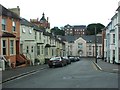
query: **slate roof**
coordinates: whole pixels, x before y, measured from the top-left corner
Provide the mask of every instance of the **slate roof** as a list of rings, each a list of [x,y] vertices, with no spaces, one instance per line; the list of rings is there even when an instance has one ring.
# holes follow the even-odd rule
[[[68,42],[69,43],[75,43],[73,42],[81,36],[79,36],[75,35],[77,36],[67,35],[65,36],[60,36],[61,39]]]
[[[0,4],[0,15],[1,15],[13,18],[18,19],[20,19],[20,17],[15,13],[9,10]]]
[[[81,37],[88,43],[95,43],[95,35],[86,35],[85,37],[85,35]],[[100,44],[102,43],[102,36],[96,36],[97,40],[97,43]]]
[[[21,25],[30,26],[28,27],[33,27],[33,24],[29,22],[29,21],[24,18],[21,18],[20,23]]]
[[[2,35],[2,37],[16,37],[14,34],[6,32],[3,32]]]
[[[21,18],[20,23],[21,25],[30,26],[28,27],[33,27],[34,29],[35,30],[41,32],[43,32],[43,30],[41,29],[36,25],[30,22],[24,18]]]
[[[39,32],[43,32],[43,30],[38,27],[38,26],[33,24],[34,31],[35,30]]]
[[[61,36],[62,39],[67,41],[69,43],[74,43],[74,41],[78,39],[79,38],[80,38],[79,34],[78,36],[67,35],[65,36]],[[88,43],[95,43],[95,36],[93,35],[83,35],[82,38]],[[96,36],[97,38],[97,43],[100,44],[102,43],[102,36]]]
[[[74,25],[74,27],[73,25],[74,29],[85,29],[86,27],[86,25]]]

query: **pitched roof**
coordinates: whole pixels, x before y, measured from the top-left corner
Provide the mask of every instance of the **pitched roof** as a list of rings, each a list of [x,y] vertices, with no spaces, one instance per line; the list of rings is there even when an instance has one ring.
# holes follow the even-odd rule
[[[95,43],[95,35],[83,35],[82,38],[88,43]],[[96,36],[97,40],[97,43],[101,44],[102,42],[102,36]]]
[[[21,18],[20,23],[21,25],[25,25],[31,27],[33,27],[33,24],[29,22],[29,21],[24,18]]]
[[[73,26],[75,30],[75,27],[77,30],[77,28],[81,29],[85,29],[86,27],[86,25],[75,25]]]
[[[81,37],[79,35],[77,36],[67,35],[65,36],[61,36],[61,38],[65,40],[69,43],[75,43],[73,42],[79,38]],[[80,38],[83,38],[87,43],[95,43],[95,36],[93,35],[84,35]],[[102,43],[102,36],[96,36],[97,40],[97,43],[100,44]]]
[[[35,30],[39,32],[43,32],[44,31],[37,26],[38,25],[33,24],[34,31]]]
[[[9,10],[0,4],[0,15],[1,15],[13,18],[18,19],[20,19],[20,17],[15,13]]]
[[[75,35],[77,36],[69,35],[65,35],[67,36],[61,36],[60,38],[63,40],[69,42],[67,43],[72,43],[77,39],[81,36],[79,36]]]

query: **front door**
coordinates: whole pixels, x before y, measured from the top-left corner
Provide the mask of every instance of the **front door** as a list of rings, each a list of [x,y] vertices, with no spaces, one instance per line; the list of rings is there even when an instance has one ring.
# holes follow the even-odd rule
[[[19,53],[19,41],[17,39],[16,44],[16,55],[20,54]]]

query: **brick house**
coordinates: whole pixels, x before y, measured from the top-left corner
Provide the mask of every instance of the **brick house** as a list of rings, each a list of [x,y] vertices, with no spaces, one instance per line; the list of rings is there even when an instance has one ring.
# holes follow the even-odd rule
[[[76,36],[77,35],[81,36],[86,34],[86,25],[74,25],[72,26],[68,24],[66,25],[65,25],[63,29],[64,29],[65,33],[65,35],[72,35]]]
[[[0,24],[1,22],[0,29],[0,55],[1,55],[6,58],[6,59],[9,63],[10,67],[12,65],[14,67],[16,66],[17,62],[23,61],[26,60],[22,58],[19,53],[20,47],[20,17],[18,15],[7,9],[3,6],[0,3]]]

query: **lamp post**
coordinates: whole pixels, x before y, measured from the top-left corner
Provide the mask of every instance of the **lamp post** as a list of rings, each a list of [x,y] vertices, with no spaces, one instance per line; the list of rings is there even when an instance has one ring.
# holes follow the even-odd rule
[[[95,63],[97,63],[97,44],[96,33],[96,25],[95,27]]]

